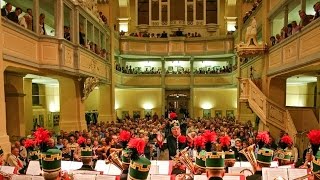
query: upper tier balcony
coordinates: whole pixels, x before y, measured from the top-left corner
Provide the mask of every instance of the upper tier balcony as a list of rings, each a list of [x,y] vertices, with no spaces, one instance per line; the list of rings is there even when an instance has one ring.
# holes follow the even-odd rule
[[[320,53],[319,49],[320,45],[320,20],[319,18],[309,24],[305,27],[299,32],[285,39],[281,42],[270,48],[269,52],[268,73],[270,75],[281,73],[284,71],[293,70],[297,68],[303,67],[303,66],[315,63],[315,61],[319,61],[320,57]]]
[[[124,36],[120,40],[120,48],[121,54],[136,55],[161,55],[165,56],[172,55],[207,55],[228,54],[232,54],[234,50],[233,36],[206,37],[189,38],[181,37],[157,38],[130,37]]]
[[[35,32],[25,28],[16,23],[11,21],[5,17],[1,17],[1,26],[2,31],[1,35],[3,39],[3,47],[2,51],[3,55],[3,59],[8,66],[16,66],[25,65],[26,68],[38,70],[47,69],[77,76],[89,76],[98,77],[102,82],[111,83],[111,77],[112,69],[110,61],[110,49],[106,41],[104,40],[110,38],[110,30],[98,21],[96,17],[79,5],[75,4],[71,4],[72,9],[70,10],[77,16],[82,17],[83,24],[91,24],[92,30],[91,35],[93,40],[94,46],[91,46],[87,43],[80,45],[79,40],[79,28],[75,27],[71,30],[71,40],[64,39],[63,28],[59,26],[63,20],[63,15],[59,15],[59,18],[55,18],[55,35],[51,36],[47,35],[40,35],[40,33],[35,33],[40,30],[36,28]],[[63,13],[63,7],[57,5],[55,7]],[[74,19],[75,26],[79,26],[78,21]],[[89,25],[84,33],[89,34]],[[102,53],[102,49],[103,47],[106,53]],[[90,40],[87,36],[86,42]],[[97,46],[101,47],[97,51]]]

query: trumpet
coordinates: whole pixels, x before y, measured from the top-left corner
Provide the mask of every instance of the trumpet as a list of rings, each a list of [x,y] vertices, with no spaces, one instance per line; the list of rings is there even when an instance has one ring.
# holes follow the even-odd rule
[[[122,171],[124,170],[123,164],[118,155],[116,151],[115,151],[111,153],[108,158],[108,161],[112,163],[110,164],[113,164]]]
[[[245,155],[245,156],[250,163],[253,168],[253,172],[249,169],[245,169],[241,171],[248,170],[253,174],[256,172],[257,165],[257,161],[255,156],[254,151],[255,144],[252,145],[248,146],[248,147],[241,150],[238,152],[240,153],[244,155]]]

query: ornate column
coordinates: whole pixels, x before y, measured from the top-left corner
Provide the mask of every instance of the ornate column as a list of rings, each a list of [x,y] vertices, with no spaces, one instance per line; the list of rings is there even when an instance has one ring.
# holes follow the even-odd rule
[[[168,24],[170,27],[171,23],[170,17],[171,19],[170,14],[170,1],[172,0],[168,0],[167,4],[168,2],[167,7],[167,12],[168,18],[167,16],[168,21],[167,26]]]
[[[65,77],[57,77],[58,81],[59,81],[60,95],[60,126],[59,124],[60,129],[62,129],[66,131],[71,131],[87,129],[86,128],[84,104],[81,99],[82,97],[82,84],[78,79],[74,79]]]
[[[55,6],[55,14],[54,12],[55,16],[54,20],[55,22],[55,36],[59,39],[63,39],[64,37],[64,9],[63,11],[64,7],[63,0],[57,0]]]
[[[1,35],[0,38],[0,145],[4,150],[7,153],[11,152],[10,151],[10,143],[9,138],[7,134],[6,123],[6,109],[5,104],[6,106],[5,100],[4,81],[4,72],[5,68],[3,63],[3,59],[2,55],[3,55],[2,51],[3,47],[3,35]],[[2,34],[2,26],[3,28],[2,24],[0,27],[0,34]],[[0,18],[0,23],[1,25],[2,23],[2,18]]]
[[[149,0],[149,26],[153,25],[152,24],[151,20],[152,22],[152,16],[151,18],[152,15],[152,11],[151,13],[152,9],[152,5],[151,7],[152,0]]]
[[[187,25],[187,20],[188,22],[187,15],[187,0],[185,0],[185,9],[184,7],[185,11],[185,15],[184,24]]]
[[[301,10],[307,11],[306,10],[306,0],[300,0],[301,6]]]
[[[162,2],[163,1],[159,0],[159,26],[163,25],[162,24]]]
[[[166,72],[165,67],[165,61],[164,57],[161,57],[162,69],[161,75],[161,79],[162,95],[162,115],[165,115],[165,108],[166,104],[165,97],[166,99],[165,94],[165,76]]]
[[[284,8],[284,26],[285,28],[288,24],[288,6],[287,4]]]
[[[38,33],[39,35],[40,30],[39,23],[40,10],[38,9],[40,9],[39,4],[39,0],[33,0],[33,26],[35,27],[33,27],[37,35]]]
[[[72,13],[74,18],[72,19],[70,20],[72,20],[72,24],[73,24],[71,29],[73,29],[73,33],[71,34],[72,38],[71,40],[76,44],[78,44],[76,45],[80,44],[79,35],[79,30],[80,32],[79,25],[80,25],[79,20],[79,10],[80,9],[76,8],[72,10]]]
[[[196,25],[196,0],[193,0],[193,25]]]
[[[139,25],[138,22],[138,0],[135,0],[135,5],[136,15],[135,13],[136,17],[136,26]]]
[[[190,69],[191,73],[190,74],[190,105],[189,114],[191,118],[194,118],[194,107],[193,109],[194,105],[194,76],[193,69],[194,61],[194,57],[192,56],[190,60]]]
[[[203,24],[206,25],[206,0],[203,0],[203,17],[204,15],[203,20],[204,20]]]

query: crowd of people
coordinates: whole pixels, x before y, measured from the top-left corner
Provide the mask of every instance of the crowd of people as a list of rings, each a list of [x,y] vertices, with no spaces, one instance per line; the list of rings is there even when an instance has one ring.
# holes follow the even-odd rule
[[[233,69],[234,67],[230,65],[226,66],[224,66],[216,68],[198,68],[194,70],[194,74],[217,74],[230,73],[235,69]]]
[[[201,34],[197,32],[191,32],[185,33],[179,29],[177,31],[173,32],[174,33],[167,35],[169,34],[165,31],[164,31],[161,33],[154,33],[144,32],[134,33],[130,33],[129,36],[134,37],[154,38],[160,38],[177,37],[183,37],[190,38],[201,37]],[[120,36],[125,36],[126,33],[123,31],[121,31],[120,34]]]
[[[315,14],[313,15],[307,15],[305,11],[301,10],[299,11],[300,21],[298,25],[296,21],[293,21],[286,26],[282,28],[280,34],[276,34],[275,36],[271,36],[270,38],[270,42],[271,46],[273,46],[281,42],[285,39],[299,32],[300,32],[301,29],[306,26],[311,22],[315,20],[320,17],[320,2],[316,2],[313,7],[315,12]]]
[[[117,71],[127,74],[161,74],[161,68],[159,67],[155,67],[145,68],[145,70],[142,70],[141,67],[136,68],[132,68],[131,64],[129,67],[128,65],[124,67],[121,67],[119,63],[118,64],[117,62],[115,67]]]
[[[245,13],[245,16],[243,18],[243,23],[245,23],[249,18],[250,20],[250,17],[257,9],[262,3],[262,0],[256,0],[253,4],[251,10]]]

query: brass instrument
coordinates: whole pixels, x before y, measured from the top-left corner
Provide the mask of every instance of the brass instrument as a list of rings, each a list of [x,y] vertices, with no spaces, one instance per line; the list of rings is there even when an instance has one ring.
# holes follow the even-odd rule
[[[188,153],[188,149],[187,148],[185,149],[180,152],[179,161],[183,163],[189,170],[193,175],[194,173],[194,165],[191,158],[190,157]]]
[[[109,155],[108,160],[111,164],[113,164],[122,171],[124,170],[123,164],[116,151],[113,152]]]
[[[240,172],[242,172],[246,170],[249,170],[253,175],[256,171],[257,165],[257,161],[255,156],[254,151],[255,144],[249,146],[248,147],[241,150],[238,152],[240,153],[244,155],[245,155],[245,156],[252,166],[253,168],[253,172],[249,169],[245,169]]]

